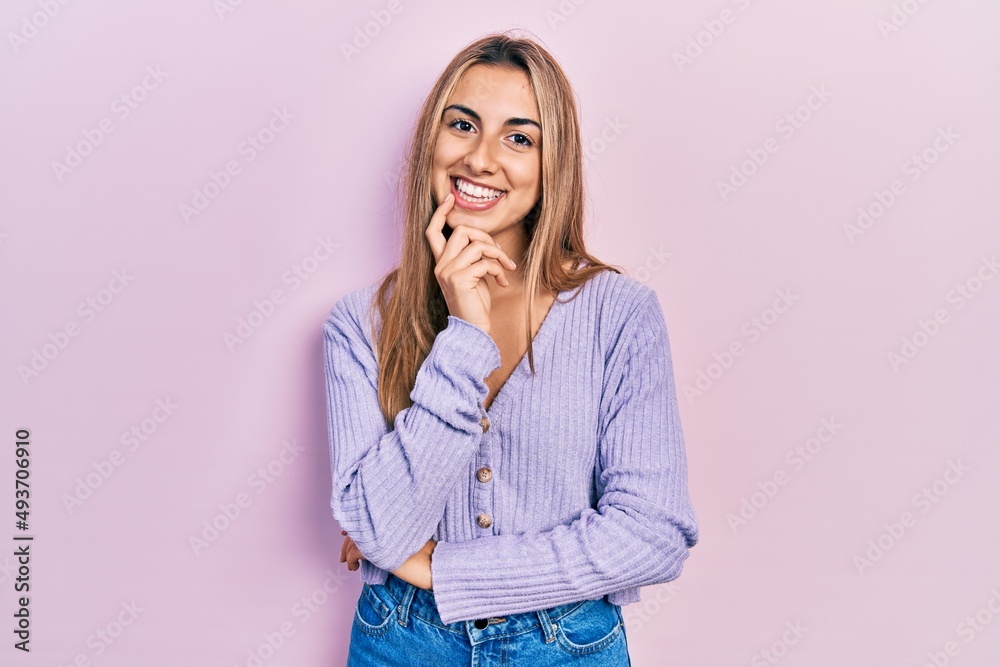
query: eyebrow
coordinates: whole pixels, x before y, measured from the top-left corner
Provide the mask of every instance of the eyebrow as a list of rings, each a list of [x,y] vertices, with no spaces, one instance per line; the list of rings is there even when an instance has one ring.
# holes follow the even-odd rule
[[[507,127],[527,125],[535,126],[540,131],[542,130],[541,125],[533,119],[512,117],[503,122],[503,127]],[[472,117],[480,123],[482,120],[479,114],[470,108],[466,106],[458,104],[451,104],[443,110],[446,111],[454,109]]]

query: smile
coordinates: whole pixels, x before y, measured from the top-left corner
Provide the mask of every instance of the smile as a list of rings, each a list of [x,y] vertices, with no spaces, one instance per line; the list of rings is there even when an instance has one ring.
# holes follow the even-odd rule
[[[506,191],[478,186],[472,184],[459,177],[450,178],[452,190],[456,198],[456,205],[464,209],[481,211],[491,208],[505,195]]]

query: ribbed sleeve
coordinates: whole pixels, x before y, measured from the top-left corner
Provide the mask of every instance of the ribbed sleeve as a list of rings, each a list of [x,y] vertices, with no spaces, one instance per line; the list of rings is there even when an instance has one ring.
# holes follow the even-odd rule
[[[598,432],[599,498],[596,508],[585,508],[571,521],[541,532],[489,535],[470,540],[438,542],[431,558],[433,594],[443,622],[524,612],[673,580],[679,575],[689,550],[698,540],[698,529],[687,486],[687,467],[665,320],[655,292],[643,287],[607,363]],[[520,476],[532,475],[532,470],[522,470]]]
[[[377,398],[377,367],[373,348],[363,333],[364,313],[369,304],[358,302],[363,293],[354,291],[337,302],[323,326],[332,489],[331,506],[335,518],[354,541],[369,562],[389,572],[399,567],[431,538],[443,514],[446,500],[476,451],[482,436],[479,407],[489,391],[484,378],[501,365],[499,350],[490,336],[481,328],[451,315],[446,328],[438,333],[430,351],[419,370],[410,396],[414,404],[396,414],[393,430],[387,431]]]

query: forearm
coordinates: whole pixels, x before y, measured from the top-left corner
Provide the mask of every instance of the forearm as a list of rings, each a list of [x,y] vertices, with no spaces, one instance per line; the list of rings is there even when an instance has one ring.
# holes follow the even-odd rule
[[[499,350],[484,330],[452,316],[446,329],[439,333],[416,378],[411,395],[412,405],[396,414],[392,431],[387,431],[373,384],[371,359],[366,369],[353,354],[360,344],[351,338],[350,326],[332,317],[325,327],[329,433],[332,477],[331,510],[371,563],[389,571],[398,568],[422,546],[438,525],[447,499],[478,447],[482,434],[480,403],[488,391],[484,378],[499,365]]]
[[[420,550],[411,556],[398,568],[391,571],[397,577],[419,588],[427,590],[432,590],[431,562],[436,544],[435,540],[429,540]]]

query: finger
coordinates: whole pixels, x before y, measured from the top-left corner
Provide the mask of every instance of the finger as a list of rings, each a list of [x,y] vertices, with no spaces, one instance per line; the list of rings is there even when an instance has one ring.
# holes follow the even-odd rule
[[[494,276],[496,283],[502,287],[509,287],[510,284],[501,266],[494,260],[487,258],[483,258],[469,266],[464,275],[472,281],[468,289],[475,289],[483,279],[490,275]]]
[[[446,216],[452,209],[454,205],[454,195],[450,192],[438,207],[437,207],[432,215],[425,233],[429,243],[436,262],[438,262],[446,246],[446,240],[443,234],[443,229],[445,224]]]
[[[478,240],[472,242],[463,249],[454,259],[449,266],[449,270],[461,270],[476,263],[485,259],[494,261],[499,268],[503,268],[500,263],[505,260],[513,264],[502,250],[498,247],[487,242]]]
[[[497,284],[502,287],[509,287],[510,285],[503,269],[495,260],[483,259],[473,265],[472,274],[477,280],[482,280],[491,275],[493,276]]]
[[[348,554],[348,565],[351,570],[354,570],[360,567],[360,560],[364,560],[364,556],[354,544]]]
[[[510,270],[516,269],[516,265],[489,234],[482,230],[466,225],[458,225],[447,242],[441,257],[437,261],[438,265],[444,265],[451,262],[473,242],[480,242],[486,245],[490,251],[490,256],[501,259],[503,264]],[[498,255],[493,251],[499,251]]]
[[[356,567],[356,557],[354,553],[355,549],[352,547],[347,550],[346,555],[346,563],[349,570],[354,570]]]
[[[348,546],[350,542],[350,538],[348,536],[343,542],[341,547],[339,561],[344,563],[346,560],[346,555]]]
[[[357,551],[360,553],[356,544],[351,537],[347,536],[342,546],[343,562],[347,562],[350,558],[350,554],[352,551]]]
[[[463,238],[470,240],[481,240],[489,244],[502,249],[500,245],[488,232],[473,226],[460,224],[456,226],[455,230],[461,234]]]

